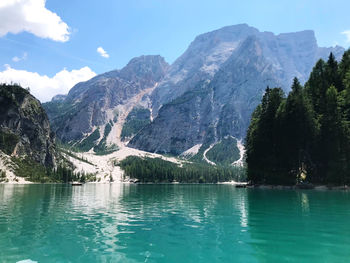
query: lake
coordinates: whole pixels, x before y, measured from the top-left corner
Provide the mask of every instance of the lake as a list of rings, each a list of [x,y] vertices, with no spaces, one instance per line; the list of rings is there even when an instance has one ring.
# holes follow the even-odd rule
[[[350,260],[350,192],[342,191],[237,189],[229,185],[139,185],[117,184],[87,184],[83,186],[72,187],[67,185],[0,185],[0,262],[64,262],[308,262],[344,262]]]

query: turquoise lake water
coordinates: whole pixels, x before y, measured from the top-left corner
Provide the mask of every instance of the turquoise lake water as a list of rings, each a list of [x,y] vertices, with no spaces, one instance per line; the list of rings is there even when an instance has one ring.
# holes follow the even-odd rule
[[[74,187],[63,185],[0,185],[0,262],[16,262],[24,260],[28,262],[178,262],[350,262],[350,191],[313,191],[237,189],[229,185],[150,185],[88,184],[81,187]]]

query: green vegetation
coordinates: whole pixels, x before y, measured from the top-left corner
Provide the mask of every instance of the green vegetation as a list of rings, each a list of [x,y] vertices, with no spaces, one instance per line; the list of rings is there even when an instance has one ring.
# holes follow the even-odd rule
[[[0,130],[0,148],[5,154],[9,155],[13,152],[15,147],[19,141],[19,137],[16,135],[15,134],[3,131]]]
[[[205,150],[210,147],[210,144],[208,143],[204,143],[200,148],[197,154],[190,158],[189,161],[193,162],[206,164],[207,162],[203,159],[203,155]]]
[[[12,160],[16,165],[14,171],[14,172],[17,176],[25,178],[30,181],[33,182],[50,182],[55,181],[52,177],[51,179],[47,173],[48,170],[43,166],[33,161],[28,158],[17,158],[13,157]]]
[[[11,161],[5,157],[3,159],[4,163],[16,176],[25,178],[26,180],[34,182],[66,182],[74,180],[96,180],[95,176],[86,174],[74,173],[72,165],[64,158],[60,158],[59,165],[55,170],[53,167],[46,167],[38,162],[30,155],[26,157],[12,157]],[[36,125],[38,119],[40,120],[45,117],[45,113],[39,101],[29,94],[29,90],[23,89],[19,85],[15,84],[8,85],[4,84],[0,85],[0,115],[7,117],[18,115],[24,115],[23,123],[30,121],[29,124],[33,123]],[[8,130],[3,127],[0,131],[0,148],[5,154],[10,155],[13,153],[16,145],[20,140],[19,136]],[[97,130],[92,137],[91,135],[80,144],[81,148],[88,148],[90,141],[94,141],[99,134]],[[6,172],[0,170],[0,181],[6,181]],[[37,126],[28,125],[24,125],[21,129],[37,129]],[[72,153],[64,150],[63,151],[72,156]],[[34,147],[38,146],[31,141]],[[16,123],[10,126],[15,127]],[[35,135],[36,130],[33,131]],[[10,116],[8,115],[10,111]]]
[[[43,103],[42,105],[46,112],[49,118],[52,125],[53,130],[54,130],[59,127],[62,122],[66,122],[72,119],[73,118],[83,109],[84,105],[82,102],[77,103],[73,103],[72,101],[65,100],[63,101],[54,101]]]
[[[96,176],[93,174],[75,173],[72,168],[67,165],[60,165],[54,169],[45,167],[33,161],[28,158],[17,158],[13,157],[12,160],[15,164],[14,168],[14,172],[18,177],[22,177],[29,181],[33,182],[44,183],[66,183],[74,181],[88,182],[89,181],[96,181]]]
[[[214,142],[215,138],[214,133],[215,135],[215,129],[212,125],[208,128],[208,132],[205,138],[204,142],[200,148],[197,154],[193,156],[193,157],[189,159],[190,161],[200,163],[207,164],[207,162],[203,159],[203,155],[206,149],[208,149],[213,142]]]
[[[9,107],[13,104],[19,106],[25,97],[25,96],[30,95],[29,91],[25,89],[23,89],[20,85],[16,84],[9,84],[11,85],[5,84],[0,84],[0,96],[6,98],[6,99],[1,101],[0,113],[4,113],[1,111],[7,111]]]
[[[97,141],[100,137],[100,132],[98,127],[97,129],[95,129],[93,133],[92,133],[81,142],[73,146],[76,148],[80,150],[81,151],[86,152],[90,150],[90,149],[94,147]]]
[[[107,146],[106,143],[107,138],[110,132],[111,132],[112,126],[113,123],[107,123],[104,130],[104,135],[102,139],[99,143],[99,144],[94,147],[94,150],[97,155],[106,155],[118,150],[118,147],[115,145]]]
[[[237,147],[237,140],[231,137],[227,137],[222,140],[206,153],[206,157],[217,164],[224,165],[231,165],[232,163],[240,158],[240,152],[238,148]]]
[[[82,157],[80,157],[75,154],[70,150],[67,150],[63,148],[59,148],[59,151],[72,157],[73,158],[81,161],[91,165],[95,165],[94,164],[90,162],[86,159]]]
[[[77,147],[76,147],[74,142],[66,143],[64,143],[57,138],[56,140],[56,144],[59,150],[63,151],[64,152],[75,152],[77,153],[82,151]]]
[[[2,97],[0,111],[0,115],[6,113],[10,108],[17,112],[22,111],[27,118],[33,117],[44,114],[44,111],[39,101],[30,95],[29,89],[25,89],[17,84],[13,84],[9,85],[5,84],[0,84],[0,97]],[[26,107],[21,108],[20,105],[27,96]]]
[[[121,134],[121,139],[124,140],[133,136],[137,133],[144,127],[150,123],[150,111],[149,109],[141,108],[134,108],[128,115],[124,124],[123,127]]]
[[[27,103],[28,103],[26,107],[22,108],[23,114],[26,116],[32,117],[40,115],[44,115],[45,114],[44,110],[41,106],[40,102],[34,98],[32,98],[27,101]]]
[[[118,150],[119,149],[117,145],[113,144],[109,146],[105,146],[105,148],[97,149],[94,148],[96,155],[107,155],[112,153]]]
[[[74,181],[78,181],[83,183],[88,182],[92,182],[96,181],[96,174],[76,173],[70,168],[65,166],[58,166],[56,169],[48,171],[48,176],[52,181],[57,182],[61,182],[66,183]]]
[[[99,144],[94,147],[94,151],[97,153],[102,152],[106,150],[106,143],[107,137],[109,134],[112,128],[111,124],[107,123],[109,124],[106,124],[104,131],[104,135],[102,139],[99,143]]]
[[[0,183],[3,182],[7,182],[8,181],[6,177],[6,171],[4,171],[0,169]]]
[[[113,122],[116,123],[118,121],[119,113],[117,109],[113,110],[113,114],[114,118],[113,116]]]
[[[185,164],[181,167],[174,163],[163,160],[159,158],[151,159],[153,158],[143,158],[132,156],[130,156],[119,163],[120,167],[125,171],[125,176],[138,180],[143,183],[151,182],[154,183],[169,183],[173,182],[186,183],[215,183],[234,180],[237,181],[241,181],[245,179],[244,177],[245,173],[244,168],[232,167],[212,166],[204,164],[195,164],[191,163]]]
[[[317,184],[350,184],[350,51],[348,49],[339,65],[332,53],[326,63],[322,60],[318,61],[304,87],[295,79],[290,94],[285,98],[280,88],[271,89],[267,88],[261,103],[253,113],[250,126],[248,130],[246,147],[247,153],[248,179],[255,183],[280,184],[293,184],[301,182],[307,182]]]

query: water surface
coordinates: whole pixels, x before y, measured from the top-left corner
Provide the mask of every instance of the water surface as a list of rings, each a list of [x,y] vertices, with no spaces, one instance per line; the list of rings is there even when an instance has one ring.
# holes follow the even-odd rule
[[[17,262],[23,260],[30,260],[38,262],[279,262],[347,262],[350,258],[350,193],[345,191],[311,191],[236,189],[229,185],[145,185],[87,184],[81,187],[74,187],[63,185],[0,185],[0,262]]]

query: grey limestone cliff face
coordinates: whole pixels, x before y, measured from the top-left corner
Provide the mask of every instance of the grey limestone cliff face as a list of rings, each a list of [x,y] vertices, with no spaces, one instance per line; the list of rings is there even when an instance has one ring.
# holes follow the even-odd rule
[[[278,85],[279,81],[275,76],[275,70],[263,56],[260,41],[253,35],[247,38],[241,45],[221,67],[211,81],[202,82],[176,99],[164,105],[160,110],[157,118],[132,139],[129,145],[137,148],[154,152],[169,153],[178,155],[197,144],[210,143],[216,142],[228,135],[239,138],[243,136],[248,125],[251,113],[257,105],[267,85]],[[245,59],[248,54],[252,59]]]
[[[320,58],[326,58],[332,51],[338,59],[344,51],[343,47],[327,48],[322,48],[318,47],[314,32],[309,30],[293,33],[285,33],[277,35],[270,32],[262,32],[245,24],[226,27],[207,33],[198,36],[190,45],[183,55],[178,58],[171,66],[168,72],[156,89],[152,92],[153,112],[155,115],[161,106],[181,95],[201,81],[212,80],[216,73],[232,54],[236,52],[247,38],[253,36],[260,40],[262,50],[259,55],[263,54],[268,62],[276,68],[276,72],[281,83],[286,85],[285,89],[287,90],[293,78],[298,77],[302,83],[306,81],[307,77],[316,61]],[[247,60],[251,57],[248,53]]]
[[[345,50],[341,47],[329,48],[319,48],[313,31],[306,31],[276,35],[269,32],[261,32],[246,25],[239,25],[225,28],[198,36],[187,50],[171,67],[168,73],[152,94],[154,121],[144,128],[130,141],[129,146],[148,151],[157,152],[179,154],[197,144],[216,142],[229,135],[240,139],[244,138],[246,130],[249,124],[251,114],[260,101],[267,86],[274,87],[281,87],[286,92],[290,91],[290,86],[294,77],[298,77],[301,82],[305,82],[317,60],[321,58],[326,59],[331,51],[339,59]]]
[[[152,94],[153,112],[156,115],[160,107],[176,98],[195,86],[200,82],[212,79],[215,74],[223,63],[230,57],[232,53],[247,36],[259,34],[258,30],[243,24],[241,25],[231,26],[227,27],[197,36],[187,49],[184,54],[179,57],[171,66],[167,74]]]
[[[147,126],[132,139],[128,145],[135,148],[144,149],[151,152],[164,153],[170,153],[176,155],[181,153],[196,144],[201,143],[207,138],[210,131],[210,127],[213,123],[211,95],[212,91],[205,82],[198,85],[196,89],[186,92],[181,96],[169,103],[163,106],[160,110],[158,116],[151,124]]]
[[[56,164],[55,134],[51,132],[49,120],[39,101],[31,95],[27,90],[15,85],[0,85],[0,150],[9,155],[28,158],[47,167],[54,167]]]
[[[58,138],[64,142],[77,141],[82,139],[87,134],[91,133],[94,127],[100,126],[107,123],[116,116],[111,116],[114,110],[117,106],[125,104],[131,99],[141,92],[154,87],[163,77],[168,69],[168,65],[162,57],[158,56],[143,56],[132,59],[122,70],[116,70],[99,75],[85,82],[81,82],[74,86],[63,100],[49,102],[44,104],[44,106],[48,114]]]

